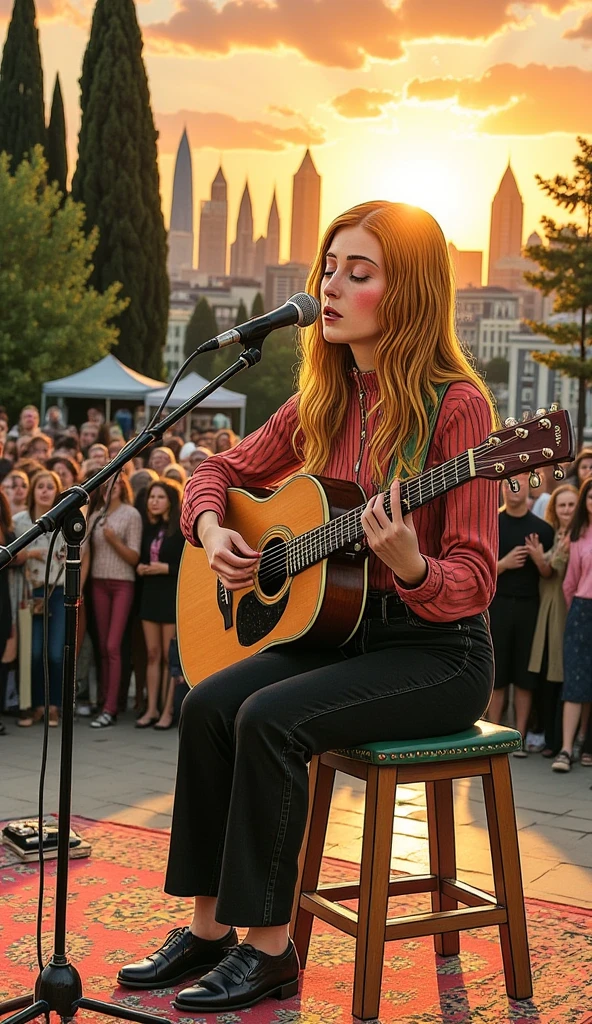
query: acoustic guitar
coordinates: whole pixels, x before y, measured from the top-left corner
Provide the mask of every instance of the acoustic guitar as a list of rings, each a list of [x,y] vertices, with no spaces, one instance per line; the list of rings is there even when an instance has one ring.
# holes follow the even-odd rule
[[[181,562],[177,595],[177,626],[179,649],[185,680],[193,686],[211,674],[272,646],[305,638],[312,644],[344,645],[357,629],[363,613],[367,591],[367,549],[361,518],[367,499],[361,487],[355,483],[301,474],[292,478],[276,490],[229,488],[224,527],[238,531],[252,548],[262,552],[254,584],[240,590],[228,591],[210,568],[204,551],[186,542]],[[555,479],[564,478],[558,463],[574,458],[574,435],[569,413],[553,410],[538,410],[534,418],[518,423],[511,419],[478,446],[401,483],[401,502],[404,513],[413,512],[433,499],[475,478],[502,479],[530,469],[532,487],[541,483],[534,469],[553,463]],[[385,492],[385,510],[390,514],[389,491]]]

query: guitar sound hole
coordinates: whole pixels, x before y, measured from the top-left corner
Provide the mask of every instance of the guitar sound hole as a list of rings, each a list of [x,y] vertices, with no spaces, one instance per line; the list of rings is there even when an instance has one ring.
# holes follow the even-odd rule
[[[261,591],[267,597],[272,597],[280,591],[287,579],[286,564],[286,543],[281,537],[274,537],[264,546],[259,568],[258,580]]]

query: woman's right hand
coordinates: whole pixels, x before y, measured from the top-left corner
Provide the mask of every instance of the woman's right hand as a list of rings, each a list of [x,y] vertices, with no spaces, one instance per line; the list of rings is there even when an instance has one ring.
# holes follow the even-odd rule
[[[231,590],[238,590],[253,584],[255,574],[261,555],[249,546],[244,539],[238,532],[226,529],[217,525],[210,525],[200,533],[200,538],[211,568],[215,572],[226,589]]]

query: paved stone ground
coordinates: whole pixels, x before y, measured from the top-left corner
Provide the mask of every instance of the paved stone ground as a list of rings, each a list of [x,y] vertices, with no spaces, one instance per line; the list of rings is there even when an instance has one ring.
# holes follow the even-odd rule
[[[576,765],[568,775],[552,774],[549,763],[536,754],[525,760],[511,759],[525,890],[527,896],[592,908],[592,770]],[[134,715],[130,712],[109,730],[90,730],[87,719],[77,719],[75,730],[72,812],[89,817],[165,830],[170,828],[177,748],[177,731],[134,730]],[[6,719],[8,734],[0,739],[0,819],[36,814],[42,731],[40,726],[18,730],[13,720]],[[486,889],[491,888],[491,867],[480,779],[456,782],[455,797],[459,874],[465,881]],[[428,870],[425,802],[423,786],[399,787],[392,853],[392,868],[421,873]],[[326,851],[331,856],[351,861],[360,859],[364,790],[363,782],[339,776],[333,802]],[[60,729],[51,729],[45,805],[47,812],[57,811]]]

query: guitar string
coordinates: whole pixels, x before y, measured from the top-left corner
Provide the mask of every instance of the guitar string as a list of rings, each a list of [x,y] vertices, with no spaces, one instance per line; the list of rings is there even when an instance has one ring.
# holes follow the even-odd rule
[[[359,531],[359,519],[366,506],[360,506],[345,514],[320,526],[299,537],[294,538],[279,551],[270,555],[265,561],[259,574],[260,579],[269,579],[276,575],[279,570],[289,572],[291,555],[293,562],[304,556],[305,563],[310,556],[317,561],[333,551],[322,552],[319,543],[324,541],[331,549],[334,543],[338,548],[356,539],[359,534],[350,537],[350,530],[352,526]],[[463,469],[467,468],[463,463],[468,462],[468,451],[409,481],[407,485],[407,500],[414,501],[417,497],[423,503],[422,488],[422,479],[430,489],[430,499],[447,492],[454,480],[447,477],[448,471],[453,471],[458,484],[458,468]],[[487,442],[473,450],[478,459],[481,454],[491,451],[491,446]],[[434,489],[434,474],[438,470],[442,475],[442,483]],[[480,463],[480,469],[493,468],[500,459],[496,457],[492,463]],[[387,490],[385,502],[385,511],[390,512],[390,495]],[[511,438],[501,445],[511,443],[515,438]],[[536,454],[537,449],[527,453],[531,455]],[[307,568],[306,564],[295,569]],[[499,451],[501,444],[494,451]],[[467,482],[470,477],[461,482]]]

